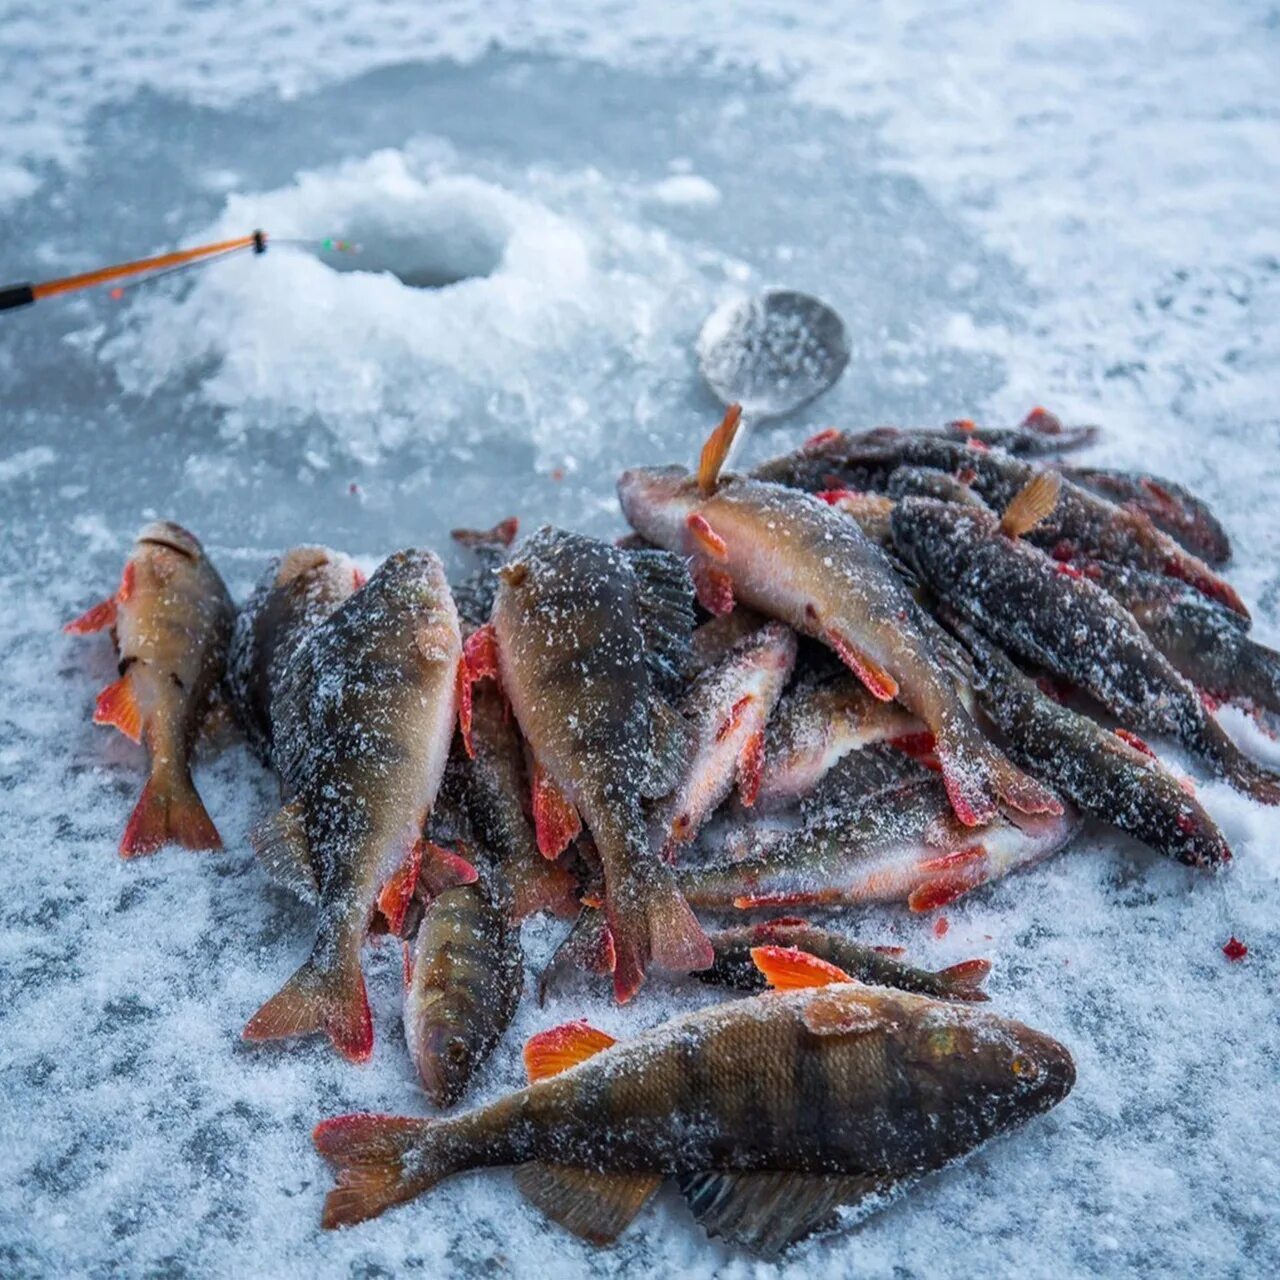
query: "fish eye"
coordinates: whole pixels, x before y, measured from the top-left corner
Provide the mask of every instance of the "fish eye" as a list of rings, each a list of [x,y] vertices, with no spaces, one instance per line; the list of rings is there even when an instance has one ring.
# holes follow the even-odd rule
[[[1023,1079],[1033,1079],[1039,1075],[1039,1069],[1032,1059],[1024,1055],[1016,1055],[1013,1059],[1011,1065],[1012,1074]]]

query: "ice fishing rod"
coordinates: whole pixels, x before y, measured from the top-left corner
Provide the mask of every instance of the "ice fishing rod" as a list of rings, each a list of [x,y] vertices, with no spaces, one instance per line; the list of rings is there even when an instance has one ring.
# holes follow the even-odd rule
[[[257,255],[265,253],[269,234],[259,229],[248,235],[111,266],[89,272],[38,283],[24,283],[0,287],[0,311],[20,308],[51,297],[139,276],[137,283],[248,250]],[[330,238],[318,241],[277,241],[277,243],[316,244],[325,249],[353,252],[357,248],[346,241]]]

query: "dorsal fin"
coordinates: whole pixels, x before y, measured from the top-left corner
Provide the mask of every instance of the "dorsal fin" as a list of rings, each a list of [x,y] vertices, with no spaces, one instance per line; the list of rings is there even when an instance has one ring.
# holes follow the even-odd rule
[[[855,981],[850,975],[837,966],[801,950],[774,945],[766,945],[751,949],[751,958],[772,988],[783,990],[816,987]]]
[[[999,527],[1001,532],[1012,538],[1023,536],[1050,515],[1056,505],[1063,478],[1055,471],[1042,471],[1033,477],[1010,502],[1000,521]]]
[[[616,1043],[614,1038],[582,1021],[576,1021],[543,1031],[533,1036],[526,1044],[523,1055],[529,1081],[533,1083],[557,1075],[592,1057]]]
[[[701,451],[697,472],[698,488],[705,496],[714,492],[721,472],[741,426],[742,412],[741,405],[735,403],[729,406],[719,426],[711,433]]]
[[[694,586],[685,558],[664,550],[645,549],[624,553],[636,579],[637,618],[643,637],[646,663],[653,675],[664,685],[683,684],[690,658],[695,617],[694,606]]]

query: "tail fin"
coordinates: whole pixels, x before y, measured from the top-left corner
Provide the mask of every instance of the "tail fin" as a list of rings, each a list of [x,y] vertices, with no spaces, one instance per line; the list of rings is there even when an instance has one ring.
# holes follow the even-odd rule
[[[512,921],[517,923],[544,910],[557,917],[570,919],[578,913],[579,905],[576,878],[566,869],[537,855],[510,857],[501,870],[509,893],[509,913]]]
[[[453,1169],[435,1170],[431,1167],[429,1134],[435,1126],[431,1120],[371,1114],[348,1114],[322,1121],[313,1131],[313,1141],[319,1153],[337,1168],[337,1182],[325,1200],[321,1225],[327,1229],[347,1227],[377,1216],[393,1205],[407,1201],[426,1191]]]
[[[369,1058],[373,1045],[372,1019],[357,950],[353,962],[335,967],[323,967],[317,963],[314,953],[275,996],[268,1000],[249,1021],[242,1034],[245,1039],[255,1041],[288,1038],[325,1031],[338,1052],[350,1061],[361,1062]]]
[[[167,844],[176,843],[190,850],[215,850],[223,848],[221,839],[194,787],[188,771],[184,768],[161,773],[153,773],[147,782],[126,826],[119,847],[120,856],[127,858],[153,853]]]
[[[939,971],[935,976],[945,984],[948,995],[954,999],[975,1002],[983,1002],[990,999],[982,987],[992,968],[991,962],[986,959],[978,958],[961,962]]]
[[[1269,805],[1280,805],[1280,775],[1245,755],[1220,726],[1207,716],[1202,741],[1202,750],[1231,785],[1261,803]]]
[[[1016,766],[973,725],[961,742],[938,743],[937,753],[949,799],[957,817],[966,826],[983,826],[995,816],[997,797],[1021,813],[1062,815],[1063,807],[1056,795]]]
[[[616,886],[607,886],[606,914],[615,947],[614,988],[617,1003],[626,1003],[640,987],[649,961],[668,972],[683,973],[709,968],[716,958],[711,944],[677,886],[669,868],[651,858],[646,861],[644,876],[635,876],[619,893]]]

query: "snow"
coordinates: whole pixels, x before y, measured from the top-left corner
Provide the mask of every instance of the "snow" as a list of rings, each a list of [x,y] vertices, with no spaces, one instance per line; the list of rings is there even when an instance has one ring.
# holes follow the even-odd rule
[[[239,599],[283,547],[322,540],[372,567],[387,551],[514,514],[608,535],[622,530],[611,483],[623,465],[688,461],[719,408],[698,381],[692,345],[703,319],[726,298],[777,284],[813,292],[835,305],[851,332],[851,363],[834,391],[748,441],[749,462],[830,424],[1014,418],[1037,403],[1108,428],[1090,460],[1166,472],[1211,500],[1239,547],[1231,573],[1268,644],[1280,637],[1276,326],[1280,321],[1280,188],[1275,11],[1262,3],[992,0],[943,9],[920,0],[841,6],[712,0],[697,6],[449,4],[126,0],[114,5],[0,0],[0,281],[40,279],[262,223],[277,238],[338,236],[362,242],[361,255],[285,246],[110,298],[96,293],[1,316],[0,675],[0,989],[0,1271],[7,1275],[607,1273],[944,1275],[975,1274],[1267,1274],[1280,1268],[1276,1087],[1280,961],[1274,816],[1214,781],[1199,792],[1238,854],[1226,874],[1201,876],[1104,834],[947,908],[948,931],[889,907],[847,917],[865,940],[903,943],[928,968],[989,955],[994,1007],[1062,1038],[1078,1059],[1077,1089],[1057,1110],[913,1190],[864,1224],[765,1269],[707,1243],[669,1189],[608,1254],[552,1230],[497,1171],[460,1177],[411,1206],[334,1238],[316,1225],[328,1175],[308,1141],[316,1120],[346,1109],[428,1112],[401,1034],[398,955],[369,949],[377,1048],[368,1068],[349,1067],[320,1042],[262,1050],[239,1043],[242,1023],[307,953],[310,918],[254,866],[245,831],[275,803],[275,783],[237,746],[196,776],[227,851],[121,863],[114,848],[142,780],[137,749],[88,721],[95,693],[115,675],[106,640],[63,638],[58,625],[112,588],[136,528],[159,514],[198,532]],[[716,997],[698,985],[649,991],[623,1011],[582,990],[537,1009],[530,985],[511,1032],[480,1076],[474,1099],[495,1098],[520,1080],[519,1045],[536,1030],[580,1015],[621,1036]],[[411,289],[395,278],[447,248],[428,268],[470,277],[445,289]],[[530,967],[546,961],[559,933],[541,923],[524,930]],[[1250,947],[1237,965],[1219,951],[1233,933]]]

